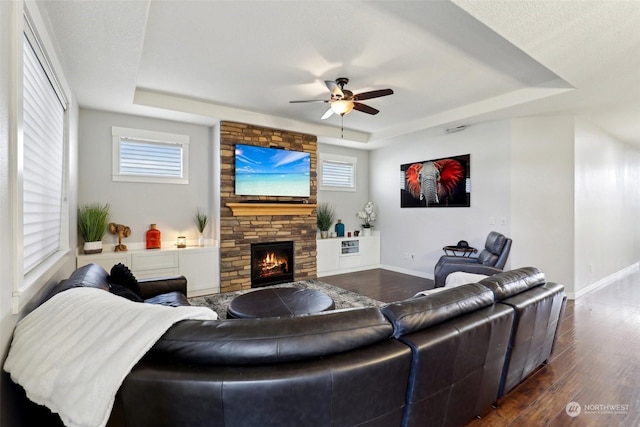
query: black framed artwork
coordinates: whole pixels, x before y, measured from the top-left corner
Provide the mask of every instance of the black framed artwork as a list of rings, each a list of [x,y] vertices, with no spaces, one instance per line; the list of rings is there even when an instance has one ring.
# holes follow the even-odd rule
[[[470,207],[470,154],[404,164],[400,166],[401,178],[401,208],[422,207]]]

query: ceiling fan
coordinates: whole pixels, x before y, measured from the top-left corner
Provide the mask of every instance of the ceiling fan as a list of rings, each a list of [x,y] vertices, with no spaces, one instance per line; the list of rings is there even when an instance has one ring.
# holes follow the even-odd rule
[[[330,100],[313,100],[291,101],[289,103],[297,103],[318,102],[329,103],[330,107],[320,119],[326,119],[335,113],[343,116],[349,113],[354,109],[365,113],[375,115],[380,111],[358,101],[381,97],[390,95],[394,93],[392,89],[384,89],[371,91],[355,94],[351,91],[343,88],[349,82],[349,78],[341,77],[333,81],[324,81],[331,94]]]

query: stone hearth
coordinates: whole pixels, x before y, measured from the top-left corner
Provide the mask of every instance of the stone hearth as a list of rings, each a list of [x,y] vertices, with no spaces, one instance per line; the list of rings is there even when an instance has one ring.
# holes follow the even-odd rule
[[[260,146],[281,148],[309,152],[311,156],[311,179],[310,197],[304,199],[309,205],[317,204],[317,141],[316,136],[232,122],[220,122],[221,183],[220,244],[220,284],[221,292],[227,292],[251,289],[251,244],[272,241],[294,241],[294,256],[295,260],[294,273],[295,280],[306,280],[316,278],[316,220],[315,209],[306,209],[301,212],[293,206],[292,210],[281,209],[266,215],[264,211],[255,215],[249,214],[235,215],[227,204],[242,203],[243,201],[260,199],[267,203],[298,202],[301,198],[240,196],[235,196],[234,169],[234,148],[237,143]]]

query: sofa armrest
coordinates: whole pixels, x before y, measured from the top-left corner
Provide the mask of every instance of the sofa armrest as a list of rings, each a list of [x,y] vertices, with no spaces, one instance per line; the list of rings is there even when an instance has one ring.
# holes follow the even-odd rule
[[[479,264],[479,261],[477,257],[466,257],[449,255],[441,256],[436,264],[436,268],[451,263],[464,263]]]
[[[143,299],[148,299],[159,295],[177,291],[187,296],[187,280],[185,276],[175,276],[173,277],[146,279],[139,279],[138,281]]]
[[[480,274],[490,276],[503,272],[503,270],[495,267],[479,264],[458,264],[454,270],[449,273],[454,272],[462,272],[476,274]]]
[[[502,272],[503,270],[493,267],[461,260],[468,259],[462,257],[460,262],[443,264],[437,269],[434,275],[435,287],[445,286],[447,276],[454,272],[463,272],[477,274],[481,274],[489,276]]]

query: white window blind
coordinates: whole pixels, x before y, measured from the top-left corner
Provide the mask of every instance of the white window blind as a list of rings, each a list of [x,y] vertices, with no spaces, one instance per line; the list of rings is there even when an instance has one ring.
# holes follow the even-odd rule
[[[356,158],[343,156],[325,155],[320,154],[320,181],[319,185],[321,190],[348,191],[355,191],[356,187]]]
[[[124,181],[158,183],[189,184],[189,166],[188,162],[189,144],[189,136],[137,129],[122,128],[113,126],[112,130],[113,146],[113,161],[112,180],[117,181]]]
[[[60,249],[63,212],[63,182],[65,166],[64,161],[64,121],[65,109],[50,81],[45,69],[39,60],[35,51],[25,34],[24,41],[23,124],[23,241],[24,273],[27,273]]]
[[[143,175],[161,177],[177,177],[181,178],[183,174],[182,160],[183,156],[182,146],[123,139],[120,142],[120,174]]]

